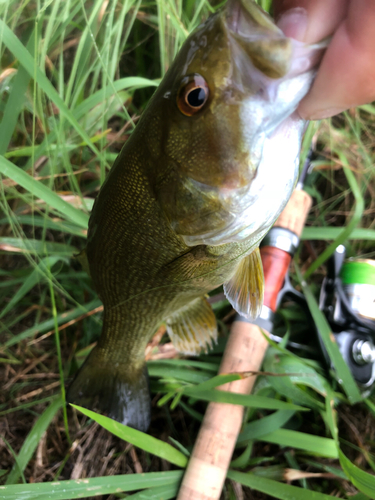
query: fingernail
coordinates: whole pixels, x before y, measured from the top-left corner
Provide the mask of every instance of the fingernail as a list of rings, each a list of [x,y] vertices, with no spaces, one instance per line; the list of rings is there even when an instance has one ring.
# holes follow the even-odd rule
[[[304,41],[304,36],[306,32],[308,23],[308,18],[306,9],[301,7],[297,7],[289,10],[282,14],[277,23],[278,27],[283,31],[286,36],[293,38],[300,41]]]
[[[331,117],[340,113],[341,113],[347,109],[347,108],[332,107],[328,107],[323,109],[318,110],[314,110],[312,113],[308,113],[307,119],[313,120],[317,120]],[[302,114],[305,115],[305,113]]]

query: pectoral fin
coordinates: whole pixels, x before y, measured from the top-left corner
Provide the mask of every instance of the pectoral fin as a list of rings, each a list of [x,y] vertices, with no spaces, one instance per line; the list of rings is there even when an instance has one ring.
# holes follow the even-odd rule
[[[259,250],[258,248],[249,255],[242,259],[234,275],[229,282],[224,284],[224,292],[228,300],[237,312],[247,318],[254,319],[259,315],[263,304],[264,288],[263,268]]]
[[[206,298],[202,297],[192,301],[186,306],[180,309],[172,316],[167,319],[166,324],[167,331],[174,345],[178,351],[187,354],[198,354],[203,350],[207,352],[208,347],[212,347],[212,342],[217,340],[217,330],[216,319],[211,307]]]

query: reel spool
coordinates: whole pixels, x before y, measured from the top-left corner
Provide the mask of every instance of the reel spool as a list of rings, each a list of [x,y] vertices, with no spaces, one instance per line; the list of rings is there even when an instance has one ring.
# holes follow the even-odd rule
[[[325,314],[344,359],[358,384],[365,390],[370,390],[375,382],[375,260],[353,259],[345,260],[345,247],[341,244],[328,262],[327,269],[327,276],[323,282],[320,297],[320,308]],[[321,341],[323,353],[329,363],[328,356]]]
[[[364,318],[369,319],[375,322],[375,260],[365,259],[351,259],[343,263],[340,275],[343,284],[344,290],[348,298],[352,309],[360,316]]]

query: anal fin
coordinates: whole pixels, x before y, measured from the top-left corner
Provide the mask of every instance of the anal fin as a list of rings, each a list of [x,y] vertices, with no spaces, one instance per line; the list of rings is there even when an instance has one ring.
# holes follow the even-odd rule
[[[224,292],[228,300],[237,312],[246,318],[253,319],[259,316],[263,304],[264,290],[264,283],[263,268],[259,248],[258,248],[249,255],[242,259],[234,275],[229,282],[224,284]]]
[[[201,297],[194,300],[184,307],[180,309],[174,314],[167,319],[166,324],[167,331],[176,349],[180,352],[194,355],[198,354],[203,350],[207,353],[208,347],[212,347],[212,342],[217,340],[217,331],[216,318],[210,305],[205,297]]]

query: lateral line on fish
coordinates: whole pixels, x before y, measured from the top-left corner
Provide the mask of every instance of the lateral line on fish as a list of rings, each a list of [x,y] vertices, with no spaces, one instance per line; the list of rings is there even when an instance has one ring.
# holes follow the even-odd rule
[[[248,250],[245,251],[236,256],[236,257],[229,260],[225,263],[212,270],[202,274],[182,281],[178,281],[174,283],[163,285],[146,290],[124,300],[113,306],[108,308],[112,310],[123,305],[128,302],[136,298],[146,294],[150,292],[175,286],[190,282],[196,279],[207,276],[211,274],[216,273],[218,269],[222,269],[243,256],[247,254]]]

